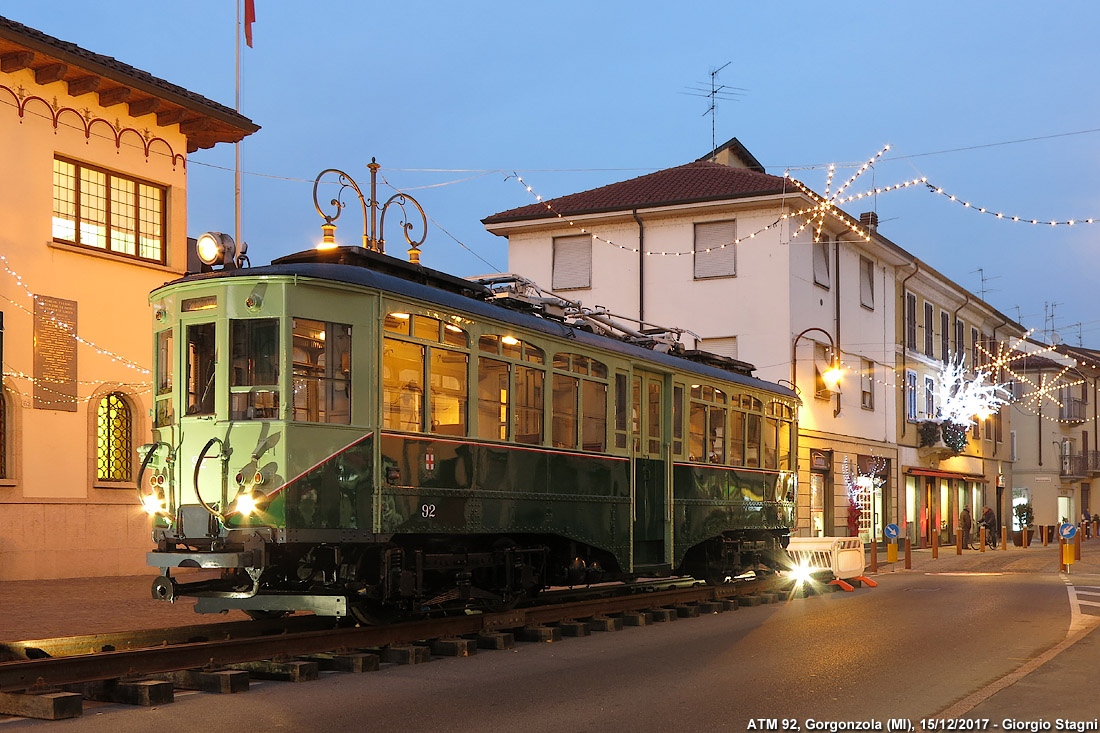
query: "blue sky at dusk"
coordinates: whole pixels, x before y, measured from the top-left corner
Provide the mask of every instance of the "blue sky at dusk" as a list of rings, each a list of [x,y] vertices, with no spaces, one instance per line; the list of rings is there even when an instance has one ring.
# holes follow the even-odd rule
[[[312,199],[313,178],[326,167],[343,168],[365,188],[370,158],[377,157],[387,183],[416,195],[433,221],[424,247],[423,264],[465,276],[507,269],[506,241],[484,231],[480,218],[534,201],[508,174],[517,171],[547,199],[689,162],[710,152],[711,126],[706,100],[685,93],[727,62],[718,83],[747,90],[735,101],[717,102],[717,142],[736,136],[775,175],[795,167],[794,175],[821,192],[830,162],[842,181],[887,142],[893,148],[873,169],[879,187],[922,176],[973,204],[1031,220],[1100,219],[1100,100],[1094,81],[1100,66],[1100,3],[958,2],[549,3],[315,2],[256,0],[255,48],[243,48],[242,112],[263,127],[244,143],[244,233],[254,265],[313,245],[321,235]],[[1045,304],[1054,302],[1057,332],[1069,343],[1100,348],[1100,224],[1051,227],[996,220],[915,187],[844,206],[852,214],[876,208],[882,234],[974,292],[980,291],[979,267],[988,277],[986,299],[1004,313],[1043,332]],[[232,107],[234,103],[234,0],[196,0],[180,3],[3,0],[0,15],[125,62]],[[224,145],[189,156],[189,234],[233,230],[233,146]],[[339,240],[357,244],[362,225],[356,203],[339,220]]]

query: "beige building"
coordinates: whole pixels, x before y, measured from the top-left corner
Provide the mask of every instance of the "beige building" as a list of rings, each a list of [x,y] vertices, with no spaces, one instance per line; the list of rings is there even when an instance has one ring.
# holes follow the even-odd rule
[[[955,361],[962,363],[965,378],[972,381],[979,370],[990,365],[996,356],[1019,341],[1024,328],[918,259],[914,259],[907,268],[899,268],[897,290],[901,306],[898,311],[898,421],[899,480],[900,486],[898,524],[917,546],[929,546],[936,534],[941,543],[954,542],[963,506],[968,507],[975,523],[985,506],[993,507],[999,523],[1007,522],[1014,459],[1010,437],[1012,409],[1006,405],[978,421],[967,431],[956,430],[954,441],[942,422],[945,395],[940,383],[945,364]],[[999,368],[985,382],[1006,383],[1006,372]]]
[[[1011,408],[1014,415],[1013,434],[1018,460],[1011,485],[1012,505],[1031,503],[1035,525],[1053,527],[1067,520],[1076,524],[1085,510],[1092,514],[1100,514],[1100,494],[1094,488],[1100,469],[1100,410],[1097,399],[1100,376],[1100,351],[1063,345],[1054,348],[1030,341],[1022,348],[1035,354],[1015,365],[1014,371],[1023,378],[1014,383],[1017,400]],[[1018,524],[1012,515],[1013,529],[1019,530]],[[1043,387],[1046,394],[1036,395]]]
[[[150,440],[152,344],[147,292],[186,271],[186,154],[222,142],[235,142],[259,128],[236,112],[140,70],[0,17],[0,312],[3,318],[3,388],[0,392],[0,580],[94,576],[143,572],[150,541],[148,519],[137,503],[134,484],[139,467],[136,447]]]

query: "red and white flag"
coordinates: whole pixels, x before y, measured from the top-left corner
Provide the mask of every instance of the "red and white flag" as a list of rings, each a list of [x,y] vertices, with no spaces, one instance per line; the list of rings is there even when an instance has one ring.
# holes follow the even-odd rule
[[[253,47],[252,28],[252,23],[255,22],[255,7],[254,0],[244,0],[244,28],[246,43],[249,48]]]

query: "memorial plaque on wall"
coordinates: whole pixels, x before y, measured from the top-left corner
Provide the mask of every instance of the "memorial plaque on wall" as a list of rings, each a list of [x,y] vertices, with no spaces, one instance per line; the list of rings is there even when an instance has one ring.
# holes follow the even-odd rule
[[[77,326],[77,302],[45,296],[35,296],[33,347],[34,361],[34,408],[65,411],[77,411],[77,343],[75,338]]]

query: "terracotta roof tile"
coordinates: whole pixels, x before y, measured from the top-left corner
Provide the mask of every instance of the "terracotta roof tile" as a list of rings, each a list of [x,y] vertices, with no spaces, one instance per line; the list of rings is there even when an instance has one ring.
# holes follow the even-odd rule
[[[785,191],[797,193],[797,189],[786,179],[760,172],[703,161],[698,161],[605,186],[498,213],[481,220],[485,224],[556,217],[556,213],[567,215],[625,210],[781,193]]]

